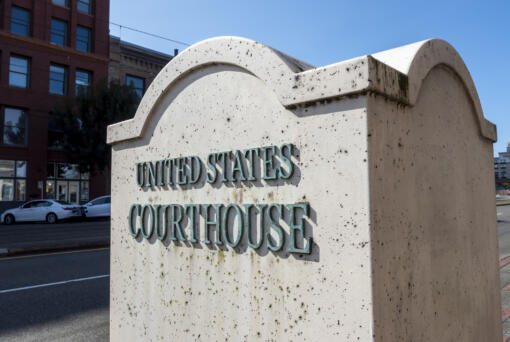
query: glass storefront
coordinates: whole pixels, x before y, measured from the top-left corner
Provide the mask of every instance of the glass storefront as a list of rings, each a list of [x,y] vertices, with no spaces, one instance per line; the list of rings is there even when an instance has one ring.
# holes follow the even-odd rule
[[[60,201],[64,201],[67,202],[68,200],[68,195],[67,197],[68,191],[68,182],[64,181],[57,181],[57,195],[56,199]]]
[[[26,180],[17,179],[16,182],[16,198],[19,200],[25,200],[26,196]]]
[[[69,202],[72,203],[79,203],[79,181],[69,181],[68,186]]]
[[[54,163],[48,163],[46,180],[44,186],[44,198],[60,200],[76,204],[84,203],[89,201],[90,177],[88,172],[80,172],[78,164]],[[0,201],[25,201],[27,196],[27,162],[19,160],[0,160]]]
[[[53,180],[47,180],[45,190],[46,188],[45,197],[45,198],[50,199],[54,199],[55,189],[55,181]]]
[[[80,187],[81,185],[80,192],[80,202],[87,202],[89,199],[89,182],[80,182]]]
[[[0,179],[1,199],[3,201],[13,201],[14,199],[14,180],[12,179]]]
[[[0,201],[24,201],[26,198],[26,183],[27,165],[26,161],[4,160],[0,160]]]
[[[54,163],[48,163],[47,170],[47,177],[45,189],[45,194],[46,198],[55,199],[75,204],[84,203],[89,200],[89,173],[81,173],[78,164]]]

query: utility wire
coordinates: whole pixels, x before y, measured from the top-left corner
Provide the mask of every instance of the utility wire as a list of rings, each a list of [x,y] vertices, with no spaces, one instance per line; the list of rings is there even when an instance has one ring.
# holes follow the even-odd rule
[[[115,22],[110,22],[111,25],[118,26],[122,31],[122,27],[123,28],[136,32],[144,34],[150,36],[168,41],[186,46],[190,46],[191,44],[176,40],[158,35],[130,27],[114,23]]]
[[[103,22],[107,22],[108,24],[116,26],[120,28],[120,32],[122,32],[122,29],[126,29],[132,31],[143,34],[160,39],[186,46],[191,46],[191,44],[181,41],[166,37],[156,34],[141,30],[131,27],[119,24],[109,21],[99,21]],[[45,24],[37,24],[31,23],[26,25],[29,27],[40,27],[46,30],[49,26]],[[6,17],[12,20],[18,19],[8,15]],[[9,28],[1,31],[10,32]],[[106,42],[99,38],[97,41],[102,42]],[[88,26],[87,28],[91,29]]]

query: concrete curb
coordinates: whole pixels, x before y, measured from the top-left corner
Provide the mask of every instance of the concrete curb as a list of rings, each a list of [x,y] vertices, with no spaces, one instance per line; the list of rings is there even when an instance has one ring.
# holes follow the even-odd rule
[[[499,201],[496,201],[496,206],[501,206],[510,205],[510,200],[503,200]]]
[[[3,258],[21,255],[25,255],[45,253],[59,252],[76,250],[93,249],[101,248],[110,247],[110,241],[106,242],[88,243],[76,244],[72,244],[57,246],[48,246],[44,247],[38,246],[29,247],[9,248],[0,248],[0,260]]]

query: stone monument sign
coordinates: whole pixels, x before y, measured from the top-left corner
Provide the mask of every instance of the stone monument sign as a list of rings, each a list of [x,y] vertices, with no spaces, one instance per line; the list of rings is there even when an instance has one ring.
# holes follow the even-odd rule
[[[496,139],[496,127],[484,119],[475,86],[460,56],[446,41],[430,40],[317,68],[256,42],[238,37],[221,37],[200,42],[181,53],[162,70],[146,92],[134,118],[108,127],[108,141],[112,146],[111,341],[466,341],[501,341],[499,279],[492,144]]]

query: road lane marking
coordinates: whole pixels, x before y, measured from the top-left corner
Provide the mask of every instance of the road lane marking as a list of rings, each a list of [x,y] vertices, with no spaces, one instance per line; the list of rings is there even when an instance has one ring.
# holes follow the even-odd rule
[[[67,251],[54,252],[46,253],[42,252],[35,254],[31,254],[16,256],[6,257],[2,257],[0,254],[0,262],[6,260],[20,259],[36,257],[45,256],[57,255],[64,254],[68,254],[86,252],[91,252],[108,250],[111,248],[107,247],[103,247],[99,248],[92,248],[75,250]]]
[[[80,282],[89,280],[100,279],[105,278],[111,276],[108,274],[104,275],[101,275],[83,278],[80,278],[63,281],[55,282],[51,283],[41,284],[29,286],[17,288],[2,290],[0,290],[0,294],[16,292],[21,291],[38,288],[53,286],[58,285],[67,284],[76,282]]]

